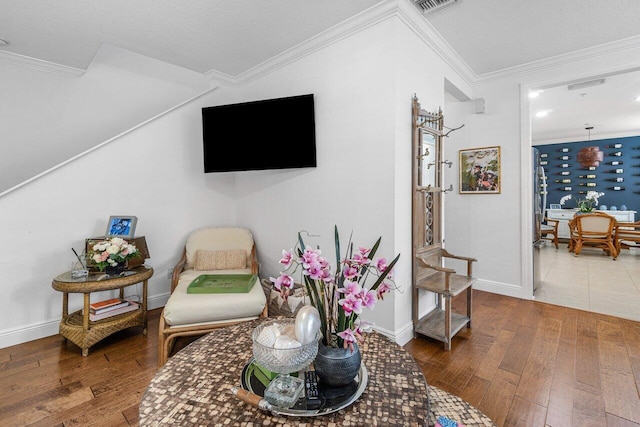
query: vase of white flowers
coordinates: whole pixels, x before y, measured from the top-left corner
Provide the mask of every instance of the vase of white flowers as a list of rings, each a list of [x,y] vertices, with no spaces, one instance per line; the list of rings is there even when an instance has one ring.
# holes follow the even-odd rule
[[[588,191],[583,199],[576,199],[576,205],[579,213],[588,213],[592,212],[597,205],[600,197],[604,196],[603,192],[592,191]],[[560,199],[560,205],[564,205],[569,200],[573,198],[571,194],[565,196]]]
[[[93,245],[92,250],[89,254],[92,259],[100,271],[104,271],[110,275],[119,275],[125,270],[127,260],[139,256],[139,252],[135,245],[128,243],[125,239],[114,237],[100,241]]]

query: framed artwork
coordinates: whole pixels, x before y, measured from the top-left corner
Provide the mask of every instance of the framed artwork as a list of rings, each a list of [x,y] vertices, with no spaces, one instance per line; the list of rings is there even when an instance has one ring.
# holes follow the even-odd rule
[[[501,190],[501,171],[500,146],[494,146],[492,147],[487,147],[459,150],[459,194],[499,194]]]
[[[137,222],[137,217],[133,216],[124,216],[121,215],[117,216],[110,216],[108,223],[107,230],[105,234],[106,237],[111,237],[132,238],[134,237],[135,230]]]

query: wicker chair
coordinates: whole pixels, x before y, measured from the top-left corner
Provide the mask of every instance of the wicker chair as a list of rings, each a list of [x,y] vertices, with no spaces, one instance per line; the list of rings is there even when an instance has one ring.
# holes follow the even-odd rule
[[[170,354],[176,338],[183,336],[194,336],[206,334],[218,328],[267,316],[267,301],[258,277],[248,293],[188,293],[187,288],[198,276],[213,274],[259,274],[259,267],[255,244],[251,234],[246,228],[230,227],[214,227],[197,230],[188,237],[181,258],[174,268],[171,283],[171,294],[161,314],[159,322],[158,359],[158,367],[165,364]]]
[[[592,213],[576,215],[572,220],[570,224],[570,241],[569,250],[574,252],[577,257],[579,255],[583,246],[588,246],[600,248],[608,255],[612,256],[615,261],[618,253],[614,240],[614,229],[616,225],[615,217],[599,212]]]
[[[555,246],[556,249],[558,249],[558,226],[559,222],[558,220],[550,219],[545,217],[545,221],[541,226],[541,233],[542,239],[551,241]]]
[[[614,235],[615,244],[618,254],[625,248],[636,248],[640,247],[640,221],[629,223],[619,221],[616,225]]]

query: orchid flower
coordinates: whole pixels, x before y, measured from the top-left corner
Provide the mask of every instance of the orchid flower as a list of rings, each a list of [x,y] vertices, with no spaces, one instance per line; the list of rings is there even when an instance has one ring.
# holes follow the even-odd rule
[[[290,267],[293,261],[293,257],[292,252],[291,250],[287,251],[288,250],[283,250],[282,253],[282,257],[279,262],[283,265],[286,269]]]
[[[346,256],[341,253],[337,227],[335,227],[336,270],[332,271],[332,267],[326,258],[322,256],[321,250],[305,244],[299,232],[296,245],[290,250],[283,250],[280,262],[284,269],[277,278],[269,278],[285,300],[294,286],[293,273],[300,273],[300,282],[304,284],[306,296],[312,305],[318,309],[324,344],[331,347],[341,347],[353,349],[355,344],[364,340],[363,334],[371,330],[370,324],[361,321],[360,317],[364,308],[373,309],[377,301],[382,299],[383,295],[395,288],[392,277],[394,266],[400,258],[398,254],[389,264],[384,257],[374,258],[381,241],[379,237],[372,247],[359,246],[357,251],[351,251],[354,246],[350,239]]]
[[[383,300],[383,295],[391,291],[391,288],[387,281],[381,283],[377,290],[377,295],[378,299]]]
[[[345,329],[345,330],[337,334],[338,336],[344,340],[343,348],[347,349],[348,347],[352,353],[354,350],[354,345],[353,345],[357,340],[356,334],[350,329]]]

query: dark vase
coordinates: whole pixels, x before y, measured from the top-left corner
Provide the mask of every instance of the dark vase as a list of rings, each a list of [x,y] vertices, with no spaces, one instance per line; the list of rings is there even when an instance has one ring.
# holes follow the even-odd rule
[[[350,384],[359,372],[361,363],[361,354],[358,347],[355,343],[353,353],[350,349],[326,347],[320,340],[317,355],[314,362],[315,371],[319,379],[322,383],[332,387],[341,387]]]
[[[107,265],[105,268],[105,273],[110,276],[117,276],[123,273],[126,267],[125,262],[120,262],[115,265],[116,266]]]

